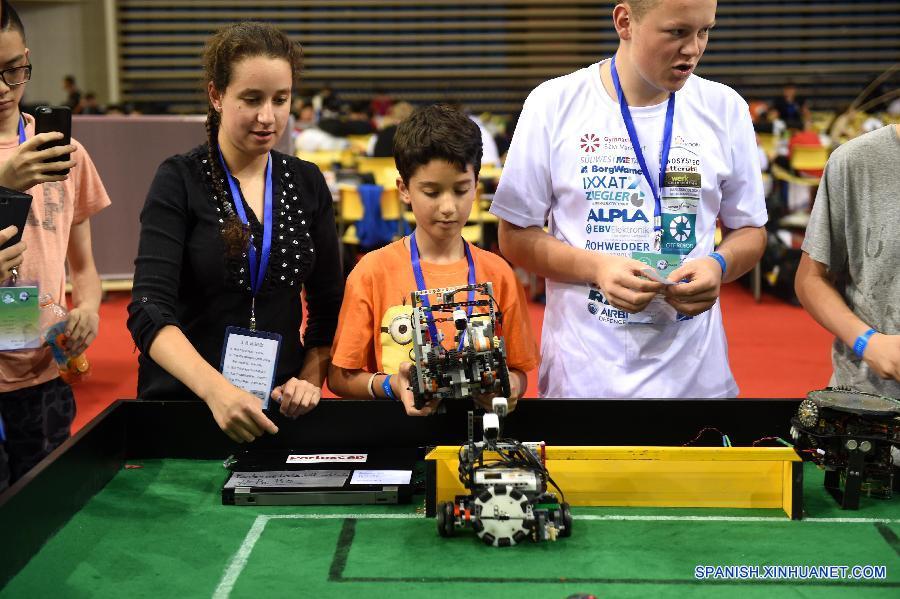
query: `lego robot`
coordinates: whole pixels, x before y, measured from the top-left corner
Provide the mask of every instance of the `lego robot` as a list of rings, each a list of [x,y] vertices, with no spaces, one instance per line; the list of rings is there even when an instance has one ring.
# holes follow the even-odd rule
[[[500,419],[507,413],[507,399],[493,398],[493,412],[483,416],[484,441],[473,441],[472,412],[469,413],[469,442],[459,450],[459,479],[471,494],[456,496],[453,502],[442,502],[437,505],[437,525],[439,536],[453,537],[458,529],[471,528],[485,544],[498,547],[512,546],[527,540],[535,542],[552,541],[572,535],[572,518],[568,504],[560,501],[554,493],[548,491],[548,483],[563,495],[548,473],[543,457],[544,443],[524,443],[500,437]]]
[[[420,408],[432,399],[469,399],[485,393],[508,397],[511,391],[504,340],[496,332],[503,316],[495,310],[492,284],[487,282],[479,284],[411,292],[413,312],[411,318],[414,359],[415,363],[411,370],[410,377],[415,406]],[[436,323],[452,321],[457,331],[453,349],[445,349]],[[429,295],[440,298],[440,303],[429,304]],[[467,293],[467,299],[459,300],[457,295]]]
[[[892,453],[900,443],[900,400],[839,388],[827,388],[822,390],[810,392],[799,406],[796,414],[791,420],[791,435],[798,444],[808,448],[813,461],[825,469],[825,487],[844,509],[858,509],[860,490],[871,496],[889,499],[896,484]]]

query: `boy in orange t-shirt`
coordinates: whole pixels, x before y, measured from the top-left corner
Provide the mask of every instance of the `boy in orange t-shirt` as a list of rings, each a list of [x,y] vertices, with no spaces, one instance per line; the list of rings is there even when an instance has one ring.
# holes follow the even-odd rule
[[[465,286],[469,278],[468,245],[477,283],[492,281],[498,310],[503,314],[502,328],[510,374],[510,409],[526,390],[526,372],[538,366],[538,353],[530,326],[524,292],[512,269],[501,257],[467,244],[461,235],[475,199],[482,152],[480,129],[464,114],[448,106],[436,105],[420,109],[398,127],[394,142],[394,156],[400,176],[397,182],[401,200],[412,207],[417,226],[413,234],[364,256],[348,277],[332,354],[328,378],[329,388],[341,397],[395,397],[401,401],[409,415],[428,415],[438,406],[435,400],[416,410],[409,380],[412,339],[410,293],[417,289],[410,244],[415,240],[426,289]],[[440,322],[445,339],[454,339],[453,322]],[[483,407],[490,409],[489,397],[475,399]]]

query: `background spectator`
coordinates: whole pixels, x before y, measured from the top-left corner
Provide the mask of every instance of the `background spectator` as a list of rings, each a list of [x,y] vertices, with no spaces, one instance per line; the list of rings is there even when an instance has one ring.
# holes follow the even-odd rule
[[[772,104],[789,129],[803,129],[804,122],[808,117],[808,102],[806,98],[797,95],[797,87],[792,83],[788,83],[783,87],[782,96],[774,100]]]
[[[394,103],[392,97],[380,86],[376,86],[374,89],[374,95],[370,103],[370,111],[374,118],[385,117],[389,114],[393,104]]]
[[[91,115],[100,115],[104,114],[104,111],[97,101],[96,96],[93,92],[87,92],[82,99],[78,107],[77,113]]]
[[[374,157],[393,157],[393,141],[399,124],[411,115],[415,109],[409,102],[398,102],[392,106],[390,112],[384,120],[386,126],[379,131],[373,139],[373,144],[369,154]]]
[[[73,113],[78,113],[78,108],[81,102],[81,92],[76,83],[75,77],[72,75],[66,75],[63,79],[63,89],[66,93],[66,98],[62,105],[68,106],[72,109]]]

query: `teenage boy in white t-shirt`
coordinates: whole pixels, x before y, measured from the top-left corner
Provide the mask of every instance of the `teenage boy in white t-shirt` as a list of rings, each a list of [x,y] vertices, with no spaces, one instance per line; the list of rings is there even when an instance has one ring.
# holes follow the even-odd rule
[[[754,136],[747,103],[728,87],[693,75],[715,20],[715,0],[624,0],[613,9],[613,22],[621,41],[614,58],[539,85],[525,101],[491,211],[500,218],[500,249],[513,263],[548,278],[539,388],[542,397],[733,397],[738,391],[729,367],[718,298],[721,284],[735,280],[754,266],[764,250],[766,213]],[[717,249],[713,245],[717,217],[729,231]],[[667,154],[666,169],[660,178],[661,156]],[[655,281],[651,269],[662,275]]]

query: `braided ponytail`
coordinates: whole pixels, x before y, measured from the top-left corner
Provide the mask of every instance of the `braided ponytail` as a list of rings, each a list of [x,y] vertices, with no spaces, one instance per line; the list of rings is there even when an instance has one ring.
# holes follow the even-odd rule
[[[213,200],[224,214],[221,230],[227,256],[235,258],[240,256],[249,246],[250,238],[249,227],[243,224],[234,212],[223,184],[226,175],[219,161],[219,152],[217,139],[220,122],[220,115],[210,104],[206,121],[208,152],[207,160],[210,167],[213,192]]]

